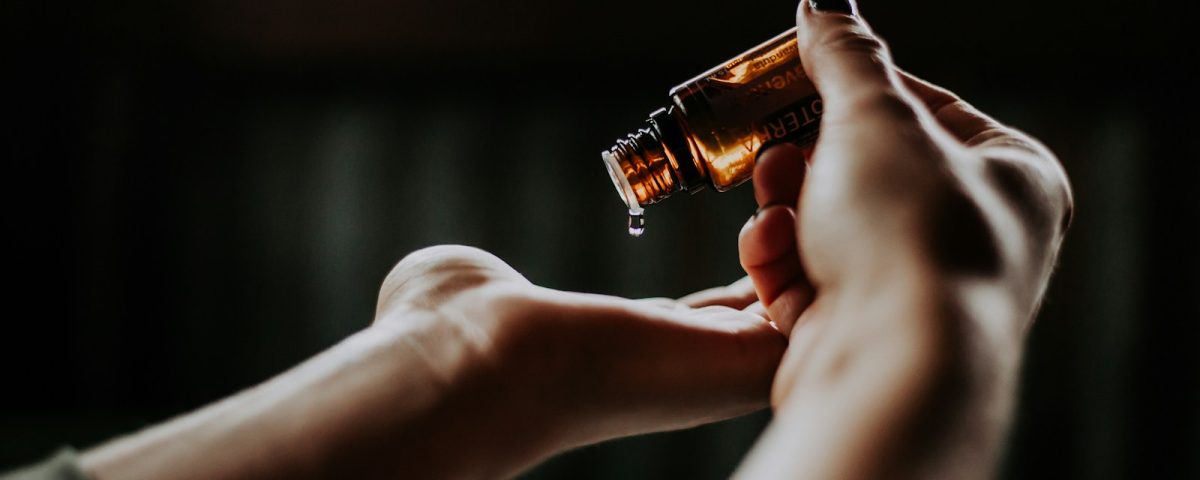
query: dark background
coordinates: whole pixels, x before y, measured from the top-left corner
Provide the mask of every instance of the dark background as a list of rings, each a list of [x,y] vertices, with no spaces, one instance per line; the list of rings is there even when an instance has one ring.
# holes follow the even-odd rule
[[[666,101],[667,89],[790,26],[793,1],[722,2],[711,0],[564,2],[225,0],[97,2],[67,7],[49,2],[9,2],[1,16],[8,51],[4,184],[7,255],[0,351],[0,469],[36,459],[64,443],[82,447],[194,408],[266,379],[370,322],[378,283],[394,262],[419,246],[458,242],[491,250],[541,285],[631,296],[673,296],[738,278],[734,236],[754,205],[748,189],[675,198],[649,209],[647,235],[635,240],[625,234],[623,211],[597,155]],[[1017,419],[999,477],[1200,477],[1200,345],[1197,277],[1200,216],[1194,86],[1180,66],[1197,56],[1174,2],[937,2],[867,2],[862,12],[891,44],[899,65],[955,90],[985,110],[1042,138],[1062,158],[1074,184],[1078,213],[1042,314],[1030,335]],[[699,429],[630,439],[571,452],[533,471],[534,478],[719,478],[730,473],[768,418],[763,414]]]

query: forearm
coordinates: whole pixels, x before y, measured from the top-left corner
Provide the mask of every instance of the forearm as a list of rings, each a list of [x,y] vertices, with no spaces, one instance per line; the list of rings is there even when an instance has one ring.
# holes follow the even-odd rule
[[[810,314],[830,320],[824,324],[801,324],[793,336],[793,344],[813,340],[812,348],[801,358],[787,358],[784,362],[798,362],[801,374],[774,386],[788,391],[774,395],[786,399],[776,406],[776,417],[739,473],[748,478],[868,478],[941,477],[958,478],[988,475],[999,446],[1015,382],[1016,344],[978,327],[987,320],[977,316],[984,306],[991,315],[1013,310],[996,304],[978,305],[982,301],[996,302],[960,281],[933,277],[878,282],[875,289],[829,293],[810,308]],[[1001,351],[996,342],[1005,342],[1010,355],[980,354]]]
[[[82,467],[95,479],[144,478],[199,479],[351,477],[451,476],[503,474],[521,454],[512,451],[515,441],[479,448],[503,419],[489,421],[488,414],[502,408],[503,395],[483,395],[481,377],[489,376],[490,351],[465,339],[456,325],[428,312],[409,311],[400,319],[364,330],[298,367],[263,384],[218,403],[134,435],[108,443],[83,454]]]

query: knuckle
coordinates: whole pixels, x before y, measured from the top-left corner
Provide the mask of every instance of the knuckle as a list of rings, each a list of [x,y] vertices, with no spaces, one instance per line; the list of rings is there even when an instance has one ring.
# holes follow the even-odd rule
[[[397,268],[416,266],[440,266],[450,264],[458,264],[494,258],[491,254],[478,248],[460,245],[437,245],[419,249],[409,254],[398,264]]]
[[[1059,229],[1060,235],[1064,235],[1067,231],[1072,223],[1075,213],[1075,204],[1069,180],[1064,173],[1063,178],[1061,199],[1062,197],[1062,206],[1059,218]]]
[[[458,245],[438,245],[414,251],[405,257],[392,268],[382,283],[379,296],[381,305],[388,302],[399,301],[431,307],[459,293],[486,284],[495,279],[520,276],[500,259],[489,253],[477,248]]]
[[[1046,238],[1064,235],[1074,217],[1074,201],[1069,178],[1054,153],[1038,140],[1014,128],[998,124],[983,130],[964,142],[981,156],[984,163],[984,177],[1011,206],[1023,221],[1034,226]]]
[[[1007,150],[1021,153],[1033,159],[1053,159],[1054,155],[1037,141],[1023,133],[1011,127],[992,122],[964,142],[968,146],[986,152],[990,150]]]
[[[443,270],[456,263],[460,263],[469,258],[473,253],[470,248],[456,245],[440,245],[427,247],[411,252],[394,265],[384,281],[385,286],[389,285],[398,286],[407,282],[413,278],[425,275],[439,270]]]

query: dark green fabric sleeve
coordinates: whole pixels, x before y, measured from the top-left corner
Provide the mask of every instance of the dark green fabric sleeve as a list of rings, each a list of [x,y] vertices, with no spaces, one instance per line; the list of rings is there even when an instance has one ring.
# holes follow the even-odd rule
[[[73,448],[64,448],[40,463],[28,466],[22,469],[0,474],[0,480],[89,480],[79,466],[77,454]]]

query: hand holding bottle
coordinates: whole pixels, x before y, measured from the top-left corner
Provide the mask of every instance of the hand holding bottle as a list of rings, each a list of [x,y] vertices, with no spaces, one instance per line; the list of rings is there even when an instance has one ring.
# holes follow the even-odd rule
[[[798,11],[798,45],[768,44],[777,60],[796,50],[823,100],[821,132],[807,169],[801,149],[783,143],[755,157],[735,148],[727,159],[727,138],[700,138],[719,147],[702,152],[706,164],[736,167],[727,182],[698,162],[687,176],[672,176],[689,144],[657,114],[651,126],[605,156],[615,182],[630,206],[682,188],[670,180],[705,177],[717,189],[733,185],[751,163],[760,210],[741,232],[740,258],[769,316],[790,342],[755,313],[754,298],[741,284],[676,301],[634,300],[552,290],[533,285],[493,255],[463,247],[436,247],[413,253],[396,267],[382,285],[374,324],[286,373],[216,404],[83,453],[82,468],[98,478],[245,478],[506,477],[557,451],[618,436],[690,426],[743,414],[764,406],[769,388],[777,414],[740,473],[758,478],[976,477],[994,457],[1011,405],[1022,334],[1042,294],[1070,215],[1071,199],[1065,176],[1053,156],[1035,140],[994,121],[947,92],[896,70],[883,46],[847,1],[807,0]],[[767,137],[741,135],[755,148]]]
[[[1036,309],[1068,223],[1072,202],[1066,177],[1054,156],[1035,140],[984,115],[954,95],[896,69],[883,43],[860,18],[851,2],[803,1],[797,16],[800,60],[825,102],[820,134],[807,166],[800,148],[784,144],[762,152],[754,172],[755,194],[761,208],[742,230],[739,243],[740,257],[774,323],[791,337],[771,394],[779,416],[747,465],[748,471],[807,478],[848,478],[894,476],[945,468],[960,475],[959,467],[991,460],[1010,405],[1023,334]]]

